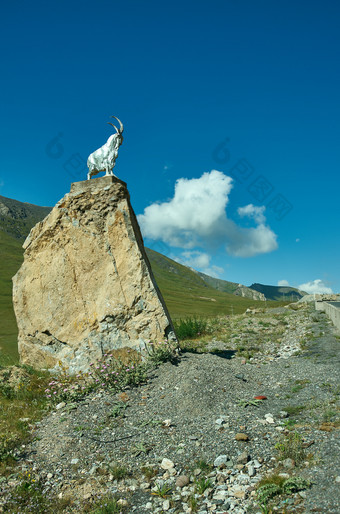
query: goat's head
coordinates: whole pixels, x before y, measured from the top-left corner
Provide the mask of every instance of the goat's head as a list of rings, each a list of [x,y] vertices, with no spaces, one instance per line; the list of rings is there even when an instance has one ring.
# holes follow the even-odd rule
[[[108,122],[108,124],[109,124],[115,128],[117,133],[120,135],[122,135],[124,128],[122,122],[115,116],[111,116],[111,118],[115,118],[119,123],[120,127],[119,129],[112,123]]]

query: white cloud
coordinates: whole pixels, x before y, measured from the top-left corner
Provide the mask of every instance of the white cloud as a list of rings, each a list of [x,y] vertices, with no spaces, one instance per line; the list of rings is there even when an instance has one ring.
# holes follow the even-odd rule
[[[248,217],[252,218],[259,224],[264,223],[266,220],[265,215],[264,217],[265,206],[255,206],[252,204],[246,205],[248,206],[238,208],[238,214],[242,217],[248,216]]]
[[[239,208],[238,212],[242,217],[247,216],[252,218],[256,224],[256,227],[246,228],[240,227],[233,221],[227,218],[226,209],[232,187],[232,179],[221,172],[213,169],[210,173],[205,173],[198,179],[179,178],[176,183],[174,197],[167,202],[153,204],[147,207],[138,218],[144,236],[151,239],[161,240],[169,245],[189,250],[196,248],[210,249],[219,247],[223,245],[229,254],[240,257],[248,257],[272,251],[277,248],[276,234],[265,223],[264,206],[257,207],[251,204],[247,206]]]
[[[299,238],[295,238],[297,239],[295,240],[297,243],[301,241],[300,240]]]
[[[200,269],[208,267],[210,264],[210,257],[208,254],[198,251],[187,251],[182,253],[178,260],[183,264],[187,266],[189,266],[195,269]]]
[[[195,251],[188,251],[182,252],[180,256],[174,257],[174,260],[184,265],[192,268],[213,277],[218,278],[224,271],[224,269],[218,266],[210,264],[211,258],[208,254],[199,251],[193,250]]]
[[[310,294],[331,294],[333,293],[332,289],[325,284],[321,279],[316,279],[300,285],[299,284],[298,289],[299,289],[306,292]]]
[[[279,280],[277,284],[279,286],[289,286],[289,282],[288,281],[283,279],[284,280]]]

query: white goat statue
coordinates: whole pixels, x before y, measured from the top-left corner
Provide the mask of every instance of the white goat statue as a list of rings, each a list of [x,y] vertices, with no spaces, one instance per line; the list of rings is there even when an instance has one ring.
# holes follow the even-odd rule
[[[107,122],[116,129],[116,133],[110,136],[107,141],[103,146],[92,153],[88,156],[87,164],[89,171],[87,175],[87,179],[90,180],[92,176],[104,171],[106,172],[105,176],[114,176],[113,171],[118,154],[118,150],[123,141],[122,135],[124,128],[120,120],[116,116],[111,116],[111,118],[115,118],[119,123],[120,127],[119,130],[113,123]]]

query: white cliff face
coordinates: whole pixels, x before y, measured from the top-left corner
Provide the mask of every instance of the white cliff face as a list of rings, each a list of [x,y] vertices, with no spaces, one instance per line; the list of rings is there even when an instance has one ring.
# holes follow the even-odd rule
[[[111,176],[72,184],[71,191],[56,205],[48,216],[34,227],[25,242],[24,262],[13,280],[13,301],[19,330],[18,345],[21,362],[42,368],[54,368],[60,362],[72,372],[88,369],[89,365],[108,351],[127,347],[142,351],[147,341],[160,341],[172,333],[171,321],[160,293],[154,281],[137,221],[130,204],[128,191],[125,183]]]

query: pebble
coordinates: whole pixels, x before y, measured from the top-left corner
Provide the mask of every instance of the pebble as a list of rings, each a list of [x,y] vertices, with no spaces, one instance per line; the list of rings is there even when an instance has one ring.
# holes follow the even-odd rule
[[[247,441],[249,440],[249,436],[247,434],[243,433],[238,433],[235,435],[235,439],[238,441]]]
[[[190,481],[188,476],[184,475],[181,475],[177,477],[175,484],[178,487],[182,488],[187,485],[188,485]]]
[[[65,402],[61,402],[56,405],[56,410],[59,410],[63,408],[63,406],[64,408],[66,404]]]
[[[168,511],[170,508],[170,501],[167,499],[163,502],[162,507],[164,511]]]
[[[170,470],[170,469],[174,468],[174,463],[170,460],[164,457],[161,463],[161,468],[166,470]]]
[[[218,467],[222,465],[225,465],[229,459],[227,455],[221,455],[217,457],[214,462],[214,467]]]
[[[249,465],[248,468],[248,474],[251,478],[252,477],[256,475],[256,471],[254,466],[253,465]]]
[[[242,452],[237,458],[237,463],[240,464],[246,464],[250,459],[250,457],[248,453],[246,452]]]
[[[282,465],[286,468],[291,469],[295,467],[295,461],[293,459],[289,458],[286,459],[282,461]]]

